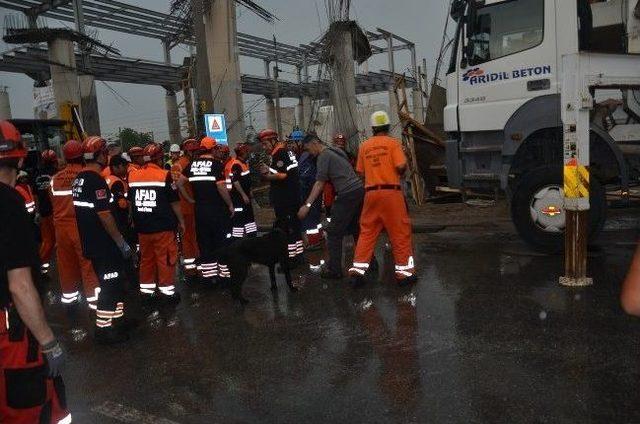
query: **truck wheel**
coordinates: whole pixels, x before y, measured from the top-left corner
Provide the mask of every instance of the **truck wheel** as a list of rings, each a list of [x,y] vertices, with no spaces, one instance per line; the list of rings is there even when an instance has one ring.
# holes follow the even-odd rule
[[[520,177],[514,186],[511,208],[512,220],[520,236],[537,251],[550,254],[560,252],[564,246],[565,213],[563,205],[563,181],[562,168],[555,166],[544,166],[532,170]],[[605,191],[597,179],[592,178],[590,183],[591,189],[590,197],[589,226],[589,237],[592,242],[603,228],[606,218],[606,202]]]

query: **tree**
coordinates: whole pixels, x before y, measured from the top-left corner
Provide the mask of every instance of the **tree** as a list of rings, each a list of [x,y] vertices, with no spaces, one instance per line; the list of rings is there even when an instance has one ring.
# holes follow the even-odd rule
[[[139,132],[133,129],[129,128],[121,128],[118,133],[118,137],[120,141],[124,152],[128,151],[130,148],[135,146],[144,147],[149,143],[153,141],[152,133]]]

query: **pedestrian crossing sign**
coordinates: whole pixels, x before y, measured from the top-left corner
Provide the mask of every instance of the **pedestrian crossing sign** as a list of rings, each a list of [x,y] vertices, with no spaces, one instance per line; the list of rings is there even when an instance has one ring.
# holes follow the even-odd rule
[[[218,144],[222,144],[227,145],[228,141],[225,118],[224,114],[205,114],[205,124],[206,132],[207,136],[214,138]]]

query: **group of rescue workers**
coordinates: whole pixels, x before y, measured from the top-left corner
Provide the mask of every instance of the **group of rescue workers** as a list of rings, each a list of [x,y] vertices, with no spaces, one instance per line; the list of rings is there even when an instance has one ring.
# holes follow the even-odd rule
[[[175,306],[181,299],[176,290],[177,268],[181,262],[187,285],[223,285],[231,277],[228,265],[219,260],[219,252],[236,239],[258,235],[252,203],[252,173],[270,183],[270,199],[277,221],[285,224],[288,236],[288,256],[292,266],[304,265],[303,252],[321,246],[326,233],[326,260],[309,261],[309,267],[326,280],[343,278],[342,251],[343,237],[352,234],[356,243],[353,263],[348,271],[353,286],[361,286],[367,273],[378,267],[373,251],[380,232],[386,229],[394,255],[396,281],[402,285],[416,282],[411,236],[411,226],[401,183],[407,164],[401,143],[388,135],[390,123],[386,112],[375,112],[370,119],[374,136],[359,145],[357,156],[347,152],[347,136],[336,134],[333,145],[324,144],[315,133],[293,132],[285,143],[274,130],[266,129],[258,133],[259,144],[237,143],[233,158],[228,147],[209,137],[185,140],[181,146],[171,146],[169,163],[160,144],[153,143],[121,153],[100,136],[90,136],[81,141],[69,140],[61,148],[65,166],[60,169],[58,155],[52,150],[42,151],[39,170],[32,178],[20,170],[28,153],[20,134],[9,121],[0,121],[0,265],[0,328],[0,422],[70,422],[59,371],[65,355],[46,322],[36,288],[39,274],[47,275],[54,250],[63,306],[71,320],[75,319],[82,297],[95,313],[95,341],[101,344],[111,344],[127,341],[132,324],[125,316],[125,280],[137,282],[144,305]],[[271,158],[249,165],[260,147]],[[31,396],[16,386],[26,384],[39,394]],[[327,224],[321,223],[323,204]]]

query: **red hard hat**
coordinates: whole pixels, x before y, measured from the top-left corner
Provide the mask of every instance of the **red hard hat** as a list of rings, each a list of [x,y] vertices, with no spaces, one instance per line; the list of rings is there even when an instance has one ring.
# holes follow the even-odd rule
[[[27,152],[20,133],[13,124],[6,120],[4,121],[0,121],[0,159],[23,158],[27,156]]]
[[[71,139],[64,144],[62,149],[65,160],[71,160],[78,159],[82,157],[84,152],[82,144],[76,140]]]
[[[56,152],[50,149],[46,150],[41,153],[41,158],[44,163],[57,163],[58,158]]]
[[[182,144],[181,148],[185,151],[191,152],[194,151],[198,150],[200,148],[200,144],[194,139],[186,139]]]
[[[163,157],[164,153],[163,148],[157,143],[154,142],[149,144],[145,147],[143,151],[144,157],[144,161],[147,162],[154,161]]]
[[[236,154],[236,155],[241,156],[248,153],[251,149],[251,147],[246,143],[238,143],[235,148],[234,150]]]
[[[100,152],[105,152],[106,154],[107,143],[102,137],[98,136],[88,136],[84,141],[82,145],[85,160],[94,160]]]
[[[217,145],[217,143],[215,139],[211,137],[205,137],[201,140],[200,145],[200,149],[208,151],[212,151]]]
[[[258,133],[258,138],[262,141],[266,139],[273,138],[278,138],[278,135],[276,131],[272,129],[264,129]]]
[[[144,150],[143,148],[138,146],[133,146],[135,147],[131,147],[128,151],[128,153],[131,158],[135,157],[139,157],[144,155]]]
[[[344,134],[340,133],[338,133],[333,137],[333,141],[336,145],[344,147],[345,145],[346,147],[347,140]]]

